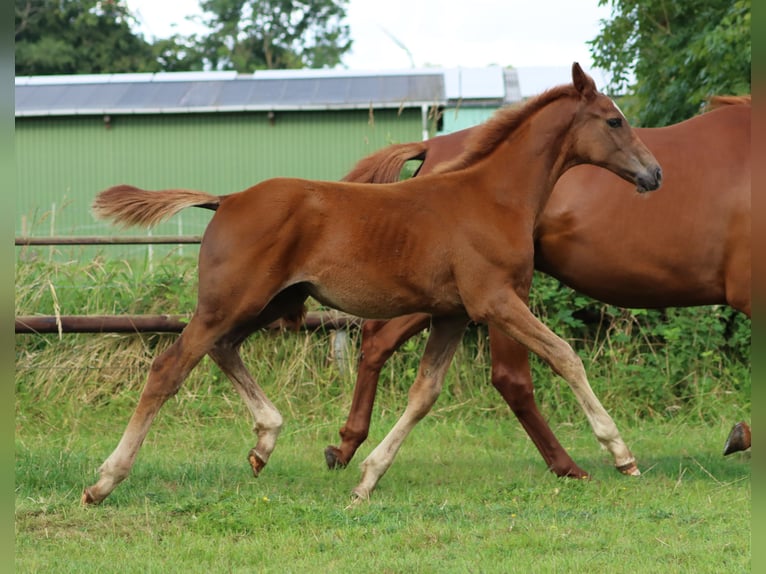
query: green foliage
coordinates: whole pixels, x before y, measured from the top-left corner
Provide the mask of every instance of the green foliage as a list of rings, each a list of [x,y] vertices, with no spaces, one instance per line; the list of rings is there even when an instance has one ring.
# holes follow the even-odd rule
[[[584,360],[596,393],[610,410],[622,416],[672,418],[681,412],[692,413],[704,421],[720,416],[715,407],[735,397],[748,406],[751,388],[750,367],[750,320],[727,306],[714,306],[652,310],[641,309],[629,310],[603,304],[575,292],[548,276],[536,273],[529,304],[539,318],[558,334],[571,342]],[[538,401],[564,401],[560,395],[549,398],[549,388],[538,385]],[[546,366],[536,363],[536,381],[550,376]],[[571,401],[565,401],[575,414],[578,407]]]
[[[68,74],[139,72],[151,72],[160,70],[151,45],[130,29],[135,21],[123,1],[102,2],[97,0],[15,0],[15,74],[22,75]]]
[[[215,69],[231,69],[247,73],[259,69],[317,68],[332,67],[340,63],[341,56],[350,49],[349,28],[343,23],[348,0],[202,0],[200,4],[205,13],[203,20],[210,32],[203,37],[191,39],[205,65]]]
[[[612,18],[604,22],[600,34],[590,43],[595,65],[612,73],[610,89],[616,93],[630,95],[623,107],[627,115],[639,125],[650,127],[667,125],[681,121],[697,114],[707,98],[713,95],[738,95],[750,93],[751,87],[750,0],[687,0],[683,2],[666,2],[662,0],[600,0],[600,5],[611,4]]]
[[[137,22],[123,1],[73,0],[16,0],[15,25],[15,47],[16,75],[77,74],[204,70],[236,70],[248,73],[258,69],[317,68],[334,67],[350,48],[349,28],[344,22],[348,0],[203,0],[200,4],[205,13],[202,19],[208,32],[189,36],[175,35],[149,42],[133,31]]]
[[[153,52],[160,68],[164,72],[197,71],[205,69],[205,62],[201,48],[197,43],[200,40],[194,36],[189,37],[178,34],[174,34],[168,38],[162,38],[156,39],[152,45]]]

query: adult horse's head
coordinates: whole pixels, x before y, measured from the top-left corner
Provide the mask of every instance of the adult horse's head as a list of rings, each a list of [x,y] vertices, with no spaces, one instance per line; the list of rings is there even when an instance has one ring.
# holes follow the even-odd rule
[[[592,78],[575,62],[572,67],[572,78],[574,87],[580,97],[574,125],[575,129],[569,133],[577,133],[576,140],[571,143],[575,157],[588,157],[589,162],[611,170],[626,180],[635,184],[639,192],[651,191],[659,188],[662,180],[662,170],[654,156],[637,136],[616,104],[608,97],[598,91]]]

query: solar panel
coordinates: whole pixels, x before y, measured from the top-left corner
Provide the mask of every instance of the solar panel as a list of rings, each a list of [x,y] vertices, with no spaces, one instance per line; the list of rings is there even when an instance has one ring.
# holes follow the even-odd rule
[[[187,73],[135,74],[73,77],[69,83],[64,76],[54,76],[48,84],[44,77],[16,78],[16,116],[37,115],[124,113],[175,113],[189,111],[296,109],[351,108],[374,106],[388,107],[405,105],[416,106],[446,103],[444,78],[441,72],[374,76],[370,74],[354,76],[347,73],[334,76],[330,70],[323,76],[315,70],[301,78],[298,70],[289,75],[265,74],[261,77],[214,73]]]

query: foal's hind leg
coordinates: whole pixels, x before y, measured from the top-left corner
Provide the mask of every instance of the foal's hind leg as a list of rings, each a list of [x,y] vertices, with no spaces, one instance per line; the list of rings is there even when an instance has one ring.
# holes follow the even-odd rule
[[[362,480],[352,491],[357,500],[368,499],[379,480],[391,465],[396,454],[409,433],[419,421],[429,412],[439,395],[448,366],[461,339],[468,321],[466,317],[433,318],[431,330],[424,354],[421,360],[417,376],[409,392],[407,406],[402,416],[383,440],[362,463]]]
[[[103,500],[128,476],[140,448],[155,417],[164,403],[170,398],[175,395],[192,369],[207,352],[218,334],[204,326],[199,318],[195,315],[179,337],[170,347],[153,361],[149,375],[138,404],[117,447],[100,467],[100,479],[94,484],[84,489],[81,501],[85,504],[97,504]]]
[[[254,431],[257,437],[257,445],[249,452],[248,457],[254,476],[258,476],[273,451],[282,426],[282,416],[247,370],[239,354],[239,345],[221,341],[210,351],[209,355],[229,378],[253,415],[254,423]]]
[[[361,444],[366,440],[369,431],[371,415],[373,407],[381,370],[384,364],[401,345],[417,333],[428,327],[430,323],[430,316],[425,314],[412,314],[387,321],[371,320],[365,321],[362,327],[361,350],[352,402],[347,421],[339,431],[342,441],[339,447],[329,446],[325,449],[325,458],[329,469],[345,468]]]
[[[624,442],[614,422],[593,392],[588,381],[581,359],[568,344],[557,336],[533,315],[527,306],[512,292],[510,297],[487,313],[486,317],[509,336],[517,340],[548,363],[554,371],[565,379],[574,393],[590,424],[598,440],[613,455],[616,468],[624,474],[640,475],[635,459]]]

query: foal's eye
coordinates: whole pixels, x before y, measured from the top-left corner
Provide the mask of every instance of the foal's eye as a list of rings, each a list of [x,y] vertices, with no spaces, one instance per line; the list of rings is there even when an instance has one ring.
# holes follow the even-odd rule
[[[615,128],[621,127],[622,123],[622,119],[620,118],[611,118],[607,120],[607,123],[610,127]]]

